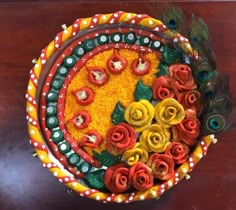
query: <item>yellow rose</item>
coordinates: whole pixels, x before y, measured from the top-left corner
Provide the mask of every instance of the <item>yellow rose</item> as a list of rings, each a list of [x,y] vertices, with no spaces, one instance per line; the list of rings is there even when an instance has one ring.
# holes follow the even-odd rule
[[[137,142],[134,148],[131,149],[124,152],[123,155],[122,159],[127,162],[127,164],[131,166],[132,165],[136,164],[138,162],[146,162],[148,158],[148,153],[145,148],[144,148],[140,145],[141,144]]]
[[[147,100],[141,100],[138,102],[132,102],[125,111],[124,117],[127,122],[132,126],[133,126],[136,131],[139,132],[143,131],[146,128],[150,125],[154,116],[154,108],[152,104]]]
[[[183,106],[176,100],[172,98],[167,98],[157,104],[155,108],[155,118],[158,124],[160,124],[162,127],[169,128],[174,125],[179,124],[185,117],[185,112]]]
[[[152,124],[152,125],[147,128],[147,129],[143,131],[141,136],[140,137],[140,144],[149,152],[155,152],[160,153],[164,152],[168,145],[170,140],[170,131],[168,128],[164,128],[157,124]]]

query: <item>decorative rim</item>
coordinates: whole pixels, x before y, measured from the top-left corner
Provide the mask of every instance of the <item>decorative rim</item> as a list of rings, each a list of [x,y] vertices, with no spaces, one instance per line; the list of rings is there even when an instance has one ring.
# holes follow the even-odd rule
[[[194,59],[199,59],[197,52],[193,50],[188,40],[177,32],[169,30],[162,22],[144,14],[136,14],[119,11],[119,12],[108,14],[98,14],[93,17],[77,19],[72,25],[67,28],[65,27],[63,31],[57,34],[55,38],[47,47],[42,50],[41,54],[30,73],[30,78],[27,89],[26,98],[28,129],[31,144],[35,149],[44,167],[49,169],[58,180],[80,195],[105,202],[122,202],[127,203],[138,200],[144,200],[153,198],[157,198],[167,190],[178,183],[181,179],[189,177],[187,173],[191,172],[195,166],[206,153],[211,142],[216,140],[213,135],[204,136],[191,154],[187,161],[177,168],[175,172],[175,176],[166,181],[160,185],[156,185],[145,191],[120,194],[105,193],[87,187],[78,182],[76,178],[62,167],[61,163],[53,157],[48,148],[41,133],[40,122],[38,116],[39,107],[36,101],[36,95],[38,84],[38,80],[45,64],[52,54],[58,50],[65,41],[77,35],[81,31],[85,29],[92,29],[98,26],[108,24],[106,25],[111,25],[119,23],[124,23],[134,25],[145,26],[153,31],[161,34],[168,39],[171,40],[179,46],[185,54]]]

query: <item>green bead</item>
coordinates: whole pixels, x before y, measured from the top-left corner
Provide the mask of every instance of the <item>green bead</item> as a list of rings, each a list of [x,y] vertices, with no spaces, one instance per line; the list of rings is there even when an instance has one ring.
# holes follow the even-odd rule
[[[58,93],[53,91],[49,91],[46,96],[47,102],[56,102],[58,98]]]
[[[74,66],[76,62],[76,59],[72,56],[68,56],[64,58],[63,66],[64,65],[66,67],[70,68]]]
[[[80,161],[80,158],[77,154],[73,153],[70,155],[69,154],[68,160],[71,165],[74,166]]]
[[[69,149],[71,149],[69,144],[66,142],[61,143],[58,147],[59,151],[63,154],[65,154],[71,150]]]
[[[117,43],[122,41],[122,34],[118,32],[111,35],[111,41]]]
[[[141,38],[140,36],[140,45],[144,46],[148,46],[150,42],[150,38],[146,36],[142,36]]]
[[[98,43],[101,45],[105,44],[109,42],[109,40],[108,36],[104,34],[100,34],[97,38]]]
[[[78,57],[80,58],[81,57],[86,53],[84,48],[82,46],[78,46],[74,48],[73,53],[74,54]]]
[[[151,48],[155,50],[156,50],[160,49],[161,45],[161,42],[157,40],[156,41],[152,41],[151,44]]]
[[[55,130],[51,132],[51,136],[49,137],[54,141],[52,142],[58,143],[62,141],[63,139],[63,135],[61,131],[59,130]]]
[[[57,70],[57,72],[60,76],[65,77],[68,73],[68,69],[67,68],[63,66],[59,66]]]
[[[90,171],[91,167],[92,166],[88,163],[83,161],[83,162],[78,165],[77,163],[77,166],[80,172],[84,173],[88,173]]]
[[[93,40],[92,39],[88,39],[83,42],[83,46],[86,51],[90,51],[95,48],[95,44]]]
[[[125,43],[130,44],[134,44],[135,43],[137,39],[136,35],[132,32],[128,32],[130,33],[126,33],[124,36]]]
[[[60,90],[63,84],[63,81],[60,79],[54,79],[51,84],[51,87],[57,90]]]
[[[48,128],[52,128],[50,129],[57,127],[58,125],[58,121],[57,117],[53,116],[49,116],[51,117],[48,117],[46,123],[47,121],[47,123]]]
[[[57,108],[54,106],[48,106],[46,110],[46,113],[48,116],[52,116],[56,115],[57,111]]]

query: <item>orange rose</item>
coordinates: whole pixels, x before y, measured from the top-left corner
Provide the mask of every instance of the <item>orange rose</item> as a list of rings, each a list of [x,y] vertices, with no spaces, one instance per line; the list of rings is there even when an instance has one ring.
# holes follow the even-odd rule
[[[152,170],[154,177],[159,179],[162,180],[167,180],[173,176],[174,174],[174,160],[169,156],[165,154],[163,154],[153,153],[149,158],[147,162],[147,164]]]
[[[125,123],[119,123],[108,130],[106,137],[106,149],[112,154],[116,155],[123,154],[123,152],[132,148],[133,148],[136,142],[137,135],[135,131],[129,124]]]
[[[187,115],[183,120],[183,121],[176,125],[172,127],[173,139],[178,140],[176,141],[181,141],[186,144],[190,146],[194,145],[196,142],[200,132],[200,122],[197,117],[193,116],[189,116]]]
[[[178,164],[181,164],[185,162],[189,156],[189,154],[188,156],[190,150],[188,146],[182,143],[178,142],[171,142],[168,146],[165,152],[168,156],[172,157],[174,161]]]
[[[140,191],[148,189],[153,186],[153,174],[151,169],[146,165],[144,163],[138,162],[130,168],[129,176],[129,180],[131,180],[131,182],[134,188]]]
[[[162,100],[168,98],[173,98],[174,96],[174,94],[170,84],[168,80],[170,78],[167,76],[162,76],[158,78],[153,82],[152,88],[153,96],[154,99],[158,99]]]
[[[191,91],[186,91],[178,95],[177,98],[180,104],[182,104],[182,106],[186,109],[194,109],[192,110],[199,111],[201,109],[200,96],[201,98],[200,92],[199,92],[196,90],[189,90]]]
[[[107,188],[113,193],[121,193],[126,191],[130,188],[131,184],[129,177],[129,169],[127,168],[126,167],[124,163],[119,163],[117,164],[112,166],[107,169],[104,175],[104,182]]]
[[[171,81],[171,85],[174,90],[174,91],[178,92],[179,91],[196,89],[197,87],[197,86],[192,75],[191,69],[188,65],[184,64],[174,64],[169,67],[169,74]]]

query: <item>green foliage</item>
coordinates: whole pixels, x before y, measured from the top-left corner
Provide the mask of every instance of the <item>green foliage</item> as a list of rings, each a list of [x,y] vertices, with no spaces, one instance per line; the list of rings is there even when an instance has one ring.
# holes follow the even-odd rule
[[[138,101],[144,99],[151,101],[152,99],[152,89],[150,87],[143,85],[141,80],[140,79],[137,83],[136,88],[134,94],[135,100]]]
[[[91,187],[99,190],[103,190],[106,189],[104,182],[104,178],[105,170],[103,169],[101,170],[99,170],[86,174],[86,178],[88,182]]]
[[[116,105],[111,116],[112,120],[112,123],[116,125],[117,124],[121,122],[124,122],[125,121],[124,116],[124,109],[121,105],[119,101],[116,103]]]
[[[105,166],[109,166],[108,167],[115,164],[121,160],[121,156],[115,156],[109,153],[109,152],[105,150],[100,153],[98,153],[94,151],[93,152],[94,157],[103,165]]]

